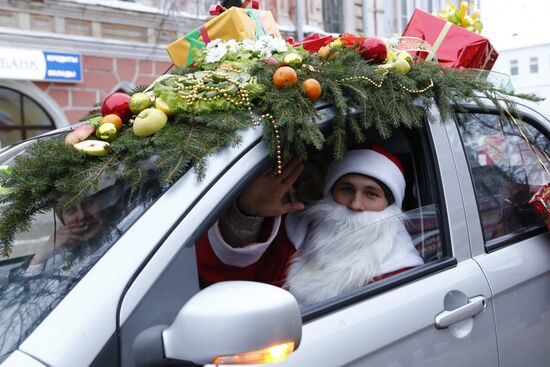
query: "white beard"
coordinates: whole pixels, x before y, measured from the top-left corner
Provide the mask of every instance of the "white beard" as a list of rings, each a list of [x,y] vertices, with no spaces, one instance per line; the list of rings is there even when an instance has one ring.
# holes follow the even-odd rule
[[[334,297],[352,289],[366,285],[377,273],[381,265],[392,251],[397,234],[402,228],[401,209],[394,204],[379,212],[354,212],[338,204],[330,196],[309,207],[303,214],[309,221],[308,231],[304,241],[290,261],[286,282],[284,287],[290,291],[302,305],[313,304]],[[395,220],[383,220],[394,216]]]

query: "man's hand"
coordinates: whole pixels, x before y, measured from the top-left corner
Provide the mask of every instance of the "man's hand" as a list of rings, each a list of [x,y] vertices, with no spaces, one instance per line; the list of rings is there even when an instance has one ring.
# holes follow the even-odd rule
[[[288,213],[304,209],[304,203],[297,201],[285,202],[283,201],[287,192],[303,171],[303,163],[297,159],[293,159],[284,166],[281,175],[277,176],[272,169],[255,179],[242,194],[237,201],[237,206],[242,213],[249,216],[270,217],[282,215]]]

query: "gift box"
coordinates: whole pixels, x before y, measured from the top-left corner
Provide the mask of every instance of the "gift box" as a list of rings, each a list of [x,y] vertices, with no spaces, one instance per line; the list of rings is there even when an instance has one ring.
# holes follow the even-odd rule
[[[313,53],[318,52],[320,48],[337,39],[331,36],[324,36],[322,37],[318,34],[314,34],[298,42],[294,42],[292,37],[287,38],[287,42],[295,47],[302,46],[306,50]]]
[[[251,9],[245,9],[232,7],[213,18],[200,27],[190,32],[183,37],[173,42],[167,46],[167,50],[174,64],[180,66],[187,66],[191,64],[193,59],[192,49],[197,48],[204,48],[210,41],[218,38],[226,41],[232,39],[239,41],[245,39],[256,39],[261,36],[267,34],[276,37],[280,37],[278,27],[270,11],[266,11]]]
[[[459,68],[476,68],[490,70],[493,66],[498,56],[498,54],[487,38],[452,23],[444,20],[416,8],[408,24],[403,33],[403,36],[410,37],[416,37],[425,41],[432,45],[432,54],[426,58],[428,60],[435,55],[438,63],[446,67]]]
[[[529,203],[534,209],[537,215],[541,217],[545,222],[548,230],[550,231],[550,183],[540,186],[540,188],[533,196],[530,200]]]

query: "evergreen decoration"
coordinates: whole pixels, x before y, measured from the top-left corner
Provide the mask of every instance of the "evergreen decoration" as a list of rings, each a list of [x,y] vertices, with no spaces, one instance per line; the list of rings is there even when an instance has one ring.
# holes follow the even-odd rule
[[[0,174],[0,187],[10,189],[0,196],[0,240],[2,256],[9,256],[15,234],[28,229],[34,215],[56,208],[70,206],[86,196],[90,191],[96,189],[103,178],[113,175],[130,183],[136,188],[146,179],[143,164],[153,165],[162,185],[169,186],[193,166],[200,180],[207,169],[207,157],[225,147],[239,144],[239,131],[258,125],[263,126],[263,136],[274,157],[280,148],[283,158],[292,155],[307,161],[308,148],[313,147],[318,150],[327,145],[331,147],[335,159],[342,157],[347,149],[346,142],[363,142],[367,130],[374,127],[383,138],[389,137],[394,129],[400,127],[413,128],[422,126],[424,121],[434,122],[435,118],[426,111],[434,101],[443,121],[456,119],[456,107],[460,101],[472,101],[483,109],[482,98],[486,97],[498,108],[503,101],[511,111],[515,111],[512,96],[535,101],[540,99],[532,95],[518,95],[498,89],[489,83],[456,69],[449,69],[427,62],[414,64],[406,75],[366,62],[351,48],[338,48],[327,61],[316,54],[309,54],[297,71],[299,80],[296,85],[279,89],[273,86],[273,74],[277,66],[258,61],[247,71],[256,86],[247,91],[243,81],[219,78],[214,82],[231,85],[239,84],[239,98],[217,95],[199,109],[176,99],[171,104],[174,114],[166,126],[153,135],[145,138],[135,136],[130,128],[125,128],[111,144],[109,154],[101,157],[87,155],[64,143],[65,135],[39,140],[28,148],[25,154],[17,158],[11,175]],[[336,112],[336,117],[331,131],[324,135],[316,122],[318,113],[313,102],[306,97],[301,88],[301,82],[309,78],[315,78],[322,86],[322,99],[316,103],[332,102]],[[147,89],[158,98],[171,101],[172,86],[177,79],[166,77]],[[197,69],[179,69],[173,74],[184,76],[197,73]],[[346,113],[351,110],[360,112],[353,117]],[[192,89],[201,93],[206,92],[202,87]]]

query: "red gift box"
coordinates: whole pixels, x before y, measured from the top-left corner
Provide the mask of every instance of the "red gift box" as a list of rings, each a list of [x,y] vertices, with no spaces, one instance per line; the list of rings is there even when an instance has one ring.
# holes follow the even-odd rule
[[[549,183],[542,186],[533,196],[530,200],[529,203],[534,209],[537,215],[539,215],[545,222],[549,231],[550,231],[550,183]]]
[[[299,42],[295,42],[291,37],[287,38],[287,42],[296,47],[301,45],[306,50],[313,53],[318,52],[319,49],[324,46],[337,39],[331,36],[326,36],[322,37],[318,34],[314,34],[311,36],[306,38]]]
[[[447,67],[458,68],[474,68],[490,70],[493,66],[498,56],[498,54],[487,38],[444,20],[416,8],[408,24],[403,33],[403,36],[420,38],[430,44],[439,64]]]

